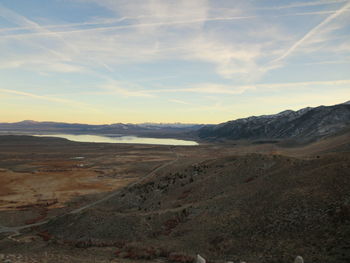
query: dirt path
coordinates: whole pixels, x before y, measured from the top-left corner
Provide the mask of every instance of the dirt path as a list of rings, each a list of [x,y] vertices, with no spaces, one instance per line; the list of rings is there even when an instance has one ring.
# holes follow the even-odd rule
[[[37,223],[20,226],[14,227],[8,227],[0,225],[0,233],[13,233],[18,234],[21,230],[29,228],[43,225],[49,222],[50,220],[59,218],[69,214],[75,214],[79,213],[96,205],[110,199],[120,193],[121,189],[119,189],[111,193],[100,199],[88,204],[61,215],[58,215],[44,221],[38,222]],[[179,154],[175,152],[171,147],[170,150],[174,153],[176,157],[175,159],[163,164],[152,171],[143,176],[134,182],[127,186],[128,188],[133,186],[152,176],[157,172],[173,164],[179,160]]]
[[[0,225],[0,233],[6,233],[10,232],[14,233],[18,233],[19,232],[15,230],[11,228],[13,227],[7,227]]]

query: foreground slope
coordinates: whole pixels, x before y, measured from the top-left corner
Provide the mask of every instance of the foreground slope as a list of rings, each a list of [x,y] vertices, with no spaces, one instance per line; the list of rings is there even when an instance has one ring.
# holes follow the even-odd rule
[[[238,260],[243,259],[249,262],[292,262],[296,255],[303,255],[307,262],[349,262],[350,218],[350,153],[334,153],[306,159],[300,159],[277,155],[252,154],[205,160],[199,163],[170,170],[141,184],[127,188],[118,195],[111,199],[79,214],[68,215],[51,222],[40,230],[46,231],[58,242],[64,242],[94,246],[98,244],[120,244],[121,249],[131,243],[135,246],[153,246],[172,251],[182,251],[192,254],[199,252],[209,258]]]

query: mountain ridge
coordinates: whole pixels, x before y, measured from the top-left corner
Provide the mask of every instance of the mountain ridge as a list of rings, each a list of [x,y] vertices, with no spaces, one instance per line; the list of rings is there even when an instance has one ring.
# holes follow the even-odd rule
[[[199,138],[208,140],[227,139],[233,140],[248,139],[281,139],[294,138],[310,140],[333,134],[345,128],[350,125],[350,104],[348,102],[331,106],[306,107],[296,111],[290,110],[283,111],[276,114],[268,115],[254,116],[233,120],[212,126],[206,126],[198,130],[198,134]]]

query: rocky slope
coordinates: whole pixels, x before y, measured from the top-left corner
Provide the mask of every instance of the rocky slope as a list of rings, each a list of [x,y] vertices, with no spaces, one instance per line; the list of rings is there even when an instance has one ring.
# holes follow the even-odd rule
[[[287,110],[274,115],[255,116],[227,122],[214,126],[202,127],[198,132],[198,136],[203,139],[229,139],[233,140],[248,139],[287,139],[295,138],[305,140],[309,140],[336,133],[350,125],[350,105],[349,102],[332,106],[321,106],[314,108],[305,108],[297,111]]]

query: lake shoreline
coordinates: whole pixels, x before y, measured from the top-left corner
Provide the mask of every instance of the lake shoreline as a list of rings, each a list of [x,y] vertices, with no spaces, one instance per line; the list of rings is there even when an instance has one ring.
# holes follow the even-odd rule
[[[200,144],[195,141],[185,140],[173,138],[164,138],[146,137],[142,137],[131,135],[113,134],[113,136],[102,135],[84,134],[59,134],[31,134],[31,136],[40,137],[50,137],[67,139],[67,140],[75,142],[101,143],[107,143],[130,144],[138,144],[159,145],[182,146],[196,146]]]

